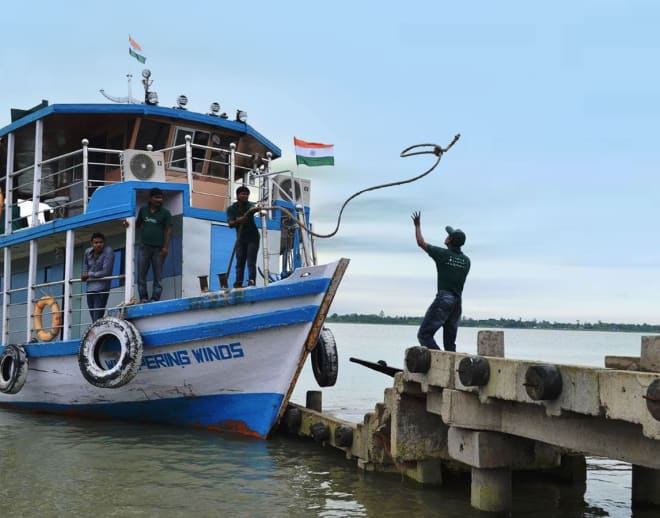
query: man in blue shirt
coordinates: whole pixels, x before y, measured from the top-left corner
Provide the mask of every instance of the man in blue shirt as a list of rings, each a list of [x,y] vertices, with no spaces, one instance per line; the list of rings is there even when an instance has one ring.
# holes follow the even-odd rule
[[[103,317],[109,295],[110,285],[110,279],[104,279],[112,275],[114,263],[114,253],[111,247],[105,245],[105,236],[101,233],[96,232],[92,235],[91,242],[91,246],[84,253],[81,280],[86,281],[87,303],[92,322],[94,322]]]
[[[426,243],[421,232],[421,212],[413,212],[412,217],[415,228],[416,243],[435,261],[437,273],[437,293],[434,300],[427,310],[419,329],[417,337],[420,344],[431,349],[440,349],[434,338],[436,332],[443,326],[443,343],[445,351],[456,351],[456,340],[458,325],[462,311],[462,293],[465,281],[470,269],[470,259],[460,250],[466,240],[465,233],[459,229],[455,229],[449,226],[445,227],[448,235],[444,242],[446,248],[437,247]]]

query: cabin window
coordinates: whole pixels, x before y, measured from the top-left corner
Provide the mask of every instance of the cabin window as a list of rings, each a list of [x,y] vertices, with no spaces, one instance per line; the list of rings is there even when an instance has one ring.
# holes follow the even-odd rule
[[[148,145],[152,145],[154,150],[160,150],[166,147],[170,129],[170,125],[168,124],[146,119],[143,119],[140,124],[140,128],[135,143],[135,149],[146,150]]]
[[[170,167],[177,169],[186,169],[185,156],[186,158],[185,145],[185,137],[190,135],[192,146],[193,171],[201,173],[203,169],[206,152],[209,144],[210,135],[208,132],[185,128],[178,127],[176,130],[173,146],[177,148],[173,150],[171,156]]]
[[[210,147],[215,148],[211,150],[209,162],[208,173],[211,176],[223,178],[227,179],[229,176],[229,152],[228,152],[231,138],[215,133],[211,135],[211,140]]]
[[[201,173],[203,170],[205,156],[209,142],[210,134],[207,132],[195,131],[192,142],[193,146],[192,152],[193,162],[193,171]],[[202,146],[204,147],[197,147]]]

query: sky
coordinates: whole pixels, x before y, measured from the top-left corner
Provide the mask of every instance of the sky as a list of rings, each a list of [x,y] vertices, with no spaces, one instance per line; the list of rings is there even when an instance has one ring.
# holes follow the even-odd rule
[[[515,318],[570,322],[660,323],[659,152],[660,96],[660,4],[652,0],[450,2],[411,0],[405,3],[279,1],[225,2],[201,0],[192,3],[115,1],[104,4],[24,0],[3,11],[3,31],[0,127],[10,122],[10,108],[29,108],[46,99],[51,103],[105,102],[98,89],[119,97],[127,94],[126,73],[134,76],[133,94],[139,94],[142,65],[128,55],[128,34],[142,46],[161,105],[174,105],[177,95],[186,94],[191,110],[205,112],[215,100],[231,115],[237,108],[248,111],[248,123],[280,147],[284,155],[272,165],[274,170],[295,170],[299,176],[311,179],[312,214],[316,233],[332,233],[343,201],[358,190],[415,177],[433,165],[434,156],[400,158],[402,149],[421,142],[446,146],[458,132],[462,136],[433,172],[417,182],[362,194],[346,207],[337,236],[315,240],[320,262],[347,256],[352,260],[330,311],[338,313],[383,313],[394,316],[423,315],[436,293],[435,263],[416,245],[410,213],[420,210],[425,241],[442,247],[446,224],[463,229],[468,239],[463,249],[473,264],[463,295],[463,315],[472,318]],[[335,167],[296,167],[292,137],[335,145]]]

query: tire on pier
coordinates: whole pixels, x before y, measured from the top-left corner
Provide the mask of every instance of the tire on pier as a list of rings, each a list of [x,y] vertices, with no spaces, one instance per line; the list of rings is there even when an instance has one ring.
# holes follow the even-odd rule
[[[0,357],[0,392],[8,394],[16,394],[21,390],[25,383],[27,376],[29,364],[27,355],[24,346],[9,344],[4,349]]]
[[[87,330],[82,338],[78,356],[80,370],[82,374],[89,383],[100,388],[118,388],[130,382],[136,375],[141,365],[143,352],[143,340],[137,328],[131,323],[125,320],[113,317],[104,317],[93,323]]]
[[[314,377],[320,387],[327,387],[334,386],[336,382],[338,373],[338,357],[336,343],[333,334],[329,328],[323,327],[320,333],[315,348],[310,352]]]

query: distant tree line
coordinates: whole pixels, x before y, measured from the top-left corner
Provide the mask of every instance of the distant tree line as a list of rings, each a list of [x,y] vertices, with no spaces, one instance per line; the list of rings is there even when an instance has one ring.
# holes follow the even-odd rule
[[[465,317],[460,320],[460,326],[465,327],[524,329],[586,330],[595,331],[660,333],[660,325],[646,324],[608,323],[600,321],[592,323],[576,321],[575,323],[559,322],[552,322],[545,320],[529,320],[505,318],[474,319]],[[326,322],[373,324],[420,325],[422,316],[386,316],[382,310],[379,314],[360,314],[354,313],[341,315],[334,313],[327,318]]]

